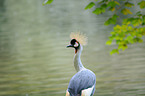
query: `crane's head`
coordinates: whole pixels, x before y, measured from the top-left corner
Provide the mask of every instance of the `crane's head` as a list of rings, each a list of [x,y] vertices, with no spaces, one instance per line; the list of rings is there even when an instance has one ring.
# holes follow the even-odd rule
[[[69,47],[75,48],[75,52],[76,54],[80,46],[80,44],[76,39],[72,39],[70,42],[70,45],[66,46]]]
[[[70,41],[70,45],[66,46],[69,47],[75,48],[75,53],[77,53],[77,52],[80,48],[81,45],[86,45],[87,41],[87,37],[81,33],[79,32],[75,33],[71,33],[70,36],[70,38],[73,40]]]

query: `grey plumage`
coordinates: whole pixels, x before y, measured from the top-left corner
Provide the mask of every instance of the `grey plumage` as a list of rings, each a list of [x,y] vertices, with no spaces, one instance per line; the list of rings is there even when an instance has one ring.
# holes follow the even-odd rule
[[[82,63],[81,60],[80,55],[81,57],[81,53],[83,49],[82,45],[75,39],[72,39],[70,43],[71,44],[66,47],[70,47],[75,48],[74,64],[74,66],[77,72],[71,79],[69,83],[68,90],[67,88],[66,96],[81,96],[83,93],[83,96],[93,96],[95,90],[96,78],[95,74],[91,71],[90,70],[85,68]]]
[[[85,70],[82,70],[75,74],[71,79],[68,87],[68,91],[70,94],[70,96],[81,96],[81,91],[85,89],[91,88],[93,85],[94,87],[95,88],[96,78],[95,74],[91,71],[87,69],[83,69]],[[94,94],[95,89],[94,89],[93,88],[92,95],[91,96]]]

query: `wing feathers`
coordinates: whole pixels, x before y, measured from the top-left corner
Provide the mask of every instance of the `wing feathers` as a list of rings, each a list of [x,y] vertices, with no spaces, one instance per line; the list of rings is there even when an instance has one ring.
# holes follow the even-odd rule
[[[91,96],[92,92],[93,92],[94,86],[93,86],[90,88],[82,90],[81,95],[82,96]]]
[[[73,96],[76,96],[77,94],[81,94],[82,90],[88,89],[92,87],[93,85],[95,88],[96,78],[95,74],[91,71],[87,69],[85,70],[80,71],[74,75],[70,81],[68,88],[69,93]]]

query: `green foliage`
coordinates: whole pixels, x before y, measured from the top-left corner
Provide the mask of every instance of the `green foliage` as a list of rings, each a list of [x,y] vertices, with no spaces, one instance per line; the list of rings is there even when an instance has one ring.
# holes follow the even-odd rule
[[[119,50],[117,49],[113,49],[110,53],[111,55],[117,53],[119,54]]]
[[[139,16],[135,18],[130,18],[124,19],[122,25],[120,26],[121,25],[117,25],[114,27],[114,31],[112,33],[111,31],[111,36],[110,36],[108,41],[105,43],[108,45],[112,45],[110,44],[114,41],[112,40],[115,40],[117,45],[118,45],[118,50],[123,50],[123,51],[128,48],[128,44],[141,43],[143,42],[142,37],[143,36],[145,35],[145,27],[140,27],[144,21],[145,16],[144,15],[140,17],[141,16]],[[119,52],[117,51],[112,50],[110,53],[110,54],[117,53]]]
[[[119,16],[115,14],[107,20],[104,24],[104,25],[115,24],[116,24],[117,20],[117,19]]]
[[[105,8],[97,8],[92,12],[95,13],[97,15],[104,13],[106,11]]]
[[[133,13],[129,10],[130,9],[125,8],[121,10],[121,13],[125,14],[123,15],[131,14]]]
[[[85,8],[86,9],[91,9],[94,5],[95,7],[95,3],[94,2],[90,2]]]
[[[145,35],[145,15],[141,13],[141,10],[137,12],[135,13],[137,14],[133,14],[128,7],[132,7],[136,5],[130,0],[98,0],[94,0],[94,1],[89,3],[85,8],[86,10],[91,8],[93,7],[96,9],[93,9],[92,13],[99,15],[109,11],[110,12],[112,12],[112,16],[107,19],[104,24],[105,25],[115,24],[113,29],[114,29],[111,33],[111,35],[106,43],[107,45],[111,45],[113,41],[118,46],[117,48],[112,50],[110,53],[110,54],[119,53],[121,49],[122,50],[125,51],[123,50],[127,49],[129,44],[140,43],[142,43],[143,42],[142,37],[143,36]],[[119,13],[121,13],[123,15],[129,15],[130,17],[122,20],[122,24],[118,25],[117,22],[119,18]],[[145,0],[143,0],[137,3],[137,4],[140,8],[141,9],[145,8]],[[46,1],[42,4],[44,5],[52,3],[53,0],[44,0]]]
[[[125,2],[125,6],[127,7],[131,7],[135,5],[134,4],[129,2]]]
[[[134,15],[131,14],[133,14],[128,7],[132,7],[135,5],[131,2],[128,1],[130,0],[120,0],[120,2],[117,2],[117,0],[98,0],[97,4],[100,6],[97,6],[93,12],[94,13],[97,15],[99,15],[106,12],[106,11],[110,11],[114,14],[110,17],[107,17],[109,18],[105,21],[104,25],[106,25],[115,24],[114,29],[111,33],[111,35],[106,43],[107,45],[111,45],[114,41],[118,47],[117,49],[113,49],[110,53],[110,54],[119,53],[120,49],[121,50],[125,51],[123,50],[127,49],[129,44],[140,43],[142,43],[143,42],[142,37],[143,36],[145,35],[145,26],[144,28],[145,22],[145,15],[142,14],[141,11],[136,12],[136,14]],[[116,14],[118,13],[122,13],[124,15],[131,15],[133,16],[129,18],[127,18],[122,20],[122,24],[120,25],[117,24],[118,18],[119,20],[119,15]],[[137,4],[141,7],[141,9],[145,8],[145,1],[143,0]],[[95,6],[94,4],[93,6]]]
[[[118,5],[120,5],[120,3],[116,1],[111,0],[113,1],[111,1],[107,0],[103,0],[97,3],[100,4],[100,7],[98,7],[92,12],[97,15],[98,15],[103,13],[107,11],[105,10],[114,11],[115,11],[115,7]]]
[[[54,1],[52,0],[46,0],[43,2],[43,6],[47,4],[50,4]]]
[[[114,7],[118,5],[119,5],[121,4],[116,1],[111,0],[113,1],[108,2],[107,6],[110,7]]]
[[[141,9],[145,8],[145,1],[143,0],[137,4],[139,5]]]

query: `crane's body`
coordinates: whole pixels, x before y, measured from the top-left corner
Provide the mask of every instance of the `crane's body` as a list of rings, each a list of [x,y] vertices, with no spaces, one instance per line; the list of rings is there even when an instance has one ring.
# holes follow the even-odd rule
[[[83,95],[83,90],[84,92],[84,96],[92,96],[94,94],[95,88],[95,84],[96,80],[94,79],[97,79],[93,77],[95,77],[95,74],[91,71],[87,69],[83,69],[85,70],[82,70],[78,72],[74,75],[70,81],[68,88],[68,90],[67,90],[71,95],[69,96],[79,96]]]
[[[75,48],[74,64],[74,66],[77,72],[71,79],[69,83],[68,88],[66,94],[66,96],[93,96],[93,95],[95,91],[96,77],[94,73],[90,70],[85,68],[82,63],[80,58],[81,54],[81,53],[83,49],[82,45],[75,39],[72,39],[71,42],[71,44],[66,47],[71,47]]]

